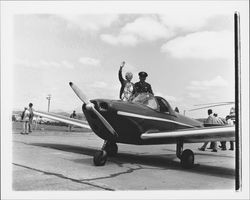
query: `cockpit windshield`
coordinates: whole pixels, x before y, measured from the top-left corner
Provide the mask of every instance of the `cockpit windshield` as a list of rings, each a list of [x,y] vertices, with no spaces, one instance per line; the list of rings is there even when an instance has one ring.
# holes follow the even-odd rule
[[[158,105],[155,98],[152,94],[148,93],[141,93],[137,95],[132,101],[134,103],[139,103],[147,106],[151,108],[156,110],[157,108],[158,110]]]

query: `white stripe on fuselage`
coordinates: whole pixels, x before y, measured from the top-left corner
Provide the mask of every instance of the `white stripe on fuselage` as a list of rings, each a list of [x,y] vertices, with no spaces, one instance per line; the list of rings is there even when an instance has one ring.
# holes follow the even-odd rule
[[[155,117],[142,115],[132,113],[121,111],[117,111],[117,114],[120,115],[132,117],[146,119],[148,119],[160,121],[164,121],[177,124],[180,125],[186,126],[188,127],[192,127],[192,128],[195,126],[190,125],[175,121],[167,119]]]

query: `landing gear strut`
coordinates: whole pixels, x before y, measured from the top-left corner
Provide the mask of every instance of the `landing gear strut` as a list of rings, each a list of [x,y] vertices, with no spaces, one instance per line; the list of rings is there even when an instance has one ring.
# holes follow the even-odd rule
[[[93,160],[95,165],[97,166],[101,166],[105,165],[108,156],[114,156],[116,155],[118,151],[118,147],[116,143],[111,142],[107,141],[104,141],[104,143],[100,151],[97,151],[94,156]]]
[[[181,160],[181,166],[184,168],[189,169],[187,168],[192,168],[194,165],[194,153],[189,149],[187,149],[183,151],[183,142],[182,140],[178,140],[177,142],[177,146],[176,153],[177,157]]]
[[[107,152],[108,156],[116,156],[118,151],[118,147],[116,143],[108,142],[107,142],[104,148],[105,151]]]

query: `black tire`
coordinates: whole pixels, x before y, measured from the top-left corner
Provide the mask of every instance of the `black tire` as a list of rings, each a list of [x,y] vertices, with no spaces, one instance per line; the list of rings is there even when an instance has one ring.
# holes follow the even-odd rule
[[[105,165],[105,164],[107,160],[107,152],[105,151],[97,151],[94,156],[93,161],[96,167],[97,166],[101,166]]]
[[[104,149],[107,153],[109,157],[110,156],[116,156],[118,152],[118,147],[116,143],[107,143]]]
[[[184,168],[188,169],[193,167],[194,165],[194,153],[189,149],[185,149],[187,150],[184,150],[181,156],[181,166]]]

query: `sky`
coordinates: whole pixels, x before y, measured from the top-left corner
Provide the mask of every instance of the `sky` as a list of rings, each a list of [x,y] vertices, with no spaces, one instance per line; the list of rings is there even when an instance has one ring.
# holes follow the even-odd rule
[[[120,83],[118,79],[118,70],[122,61],[126,61],[123,74],[130,70],[133,74],[132,82],[138,82],[138,72],[143,71],[148,72],[147,82],[151,84],[154,94],[165,98],[173,107],[177,106],[182,114],[185,110],[187,115],[194,117],[207,117],[207,109],[192,112],[187,110],[197,108],[193,105],[199,104],[234,101],[235,92],[234,87],[235,82],[234,75],[234,36],[233,15],[238,6],[222,0],[220,4],[210,3],[206,5],[170,3],[162,10],[126,12],[90,12],[85,9],[81,12],[47,12],[18,13],[13,16],[13,69],[12,73],[13,89],[13,110],[21,110],[31,102],[37,110],[47,111],[48,103],[46,98],[50,93],[51,97],[50,111],[71,111],[76,109],[79,113],[81,109],[81,102],[69,86],[70,80],[74,83],[91,99],[97,98],[118,99],[119,95]],[[215,107],[213,111],[224,117],[228,114],[232,104],[224,107]],[[188,8],[192,6],[192,13]]]

